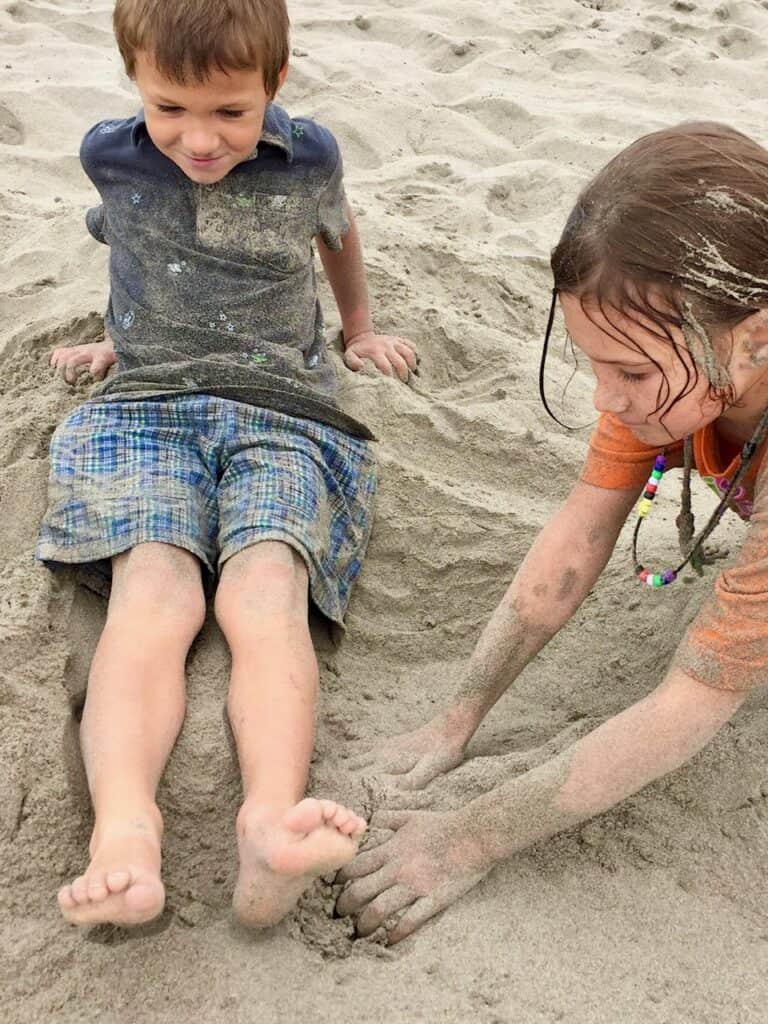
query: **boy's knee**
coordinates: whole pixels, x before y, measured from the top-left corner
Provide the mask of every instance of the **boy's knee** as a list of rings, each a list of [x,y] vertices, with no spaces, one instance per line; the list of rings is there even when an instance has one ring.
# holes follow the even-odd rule
[[[255,545],[240,552],[225,563],[216,595],[214,606],[215,616],[226,637],[232,638],[242,629],[251,630],[264,620],[306,623],[308,612],[307,602],[308,578],[306,567],[301,557],[287,545],[275,542]]]
[[[153,628],[182,634],[191,641],[203,625],[205,618],[206,606],[199,562],[195,556],[183,549],[164,544],[144,544],[113,559],[113,582],[109,608],[109,617],[138,615]]]

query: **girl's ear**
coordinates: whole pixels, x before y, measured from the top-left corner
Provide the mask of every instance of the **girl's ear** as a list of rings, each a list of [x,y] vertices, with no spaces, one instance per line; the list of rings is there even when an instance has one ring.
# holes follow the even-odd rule
[[[761,366],[768,365],[768,309],[762,309],[746,319],[739,325],[741,341],[745,355],[752,366]]]

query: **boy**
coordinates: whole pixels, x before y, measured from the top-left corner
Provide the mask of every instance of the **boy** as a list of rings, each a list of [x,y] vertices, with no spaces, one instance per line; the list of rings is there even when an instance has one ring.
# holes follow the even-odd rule
[[[341,622],[370,532],[375,470],[367,429],[340,410],[324,342],[312,257],[314,238],[342,318],[348,367],[357,370],[368,357],[384,372],[406,379],[417,358],[404,340],[374,334],[355,220],[344,197],[340,154],[331,133],[306,119],[293,120],[271,102],[287,76],[288,21],[283,0],[118,0],[113,18],[118,46],[144,105],[136,118],[98,123],[85,137],[80,156],[103,201],[86,216],[93,237],[110,245],[110,296],[103,344],[54,351],[51,362],[69,376],[76,365],[91,366],[98,378],[114,360],[117,370],[58,428],[51,445],[50,501],[36,555],[52,567],[67,562],[112,572],[107,621],[93,660],[80,731],[95,819],[87,871],[58,894],[62,913],[73,924],[139,924],[159,915],[165,902],[160,872],[162,820],[155,802],[156,787],[184,717],[184,659],[206,613],[203,580],[220,574],[214,611],[232,652],[232,673],[227,705],[242,773],[244,798],[236,823],[241,866],[233,906],[241,922],[260,927],[282,919],[312,880],[351,859],[366,823],[331,800],[302,800],[312,747],[318,671],[307,623],[308,593],[327,618]]]

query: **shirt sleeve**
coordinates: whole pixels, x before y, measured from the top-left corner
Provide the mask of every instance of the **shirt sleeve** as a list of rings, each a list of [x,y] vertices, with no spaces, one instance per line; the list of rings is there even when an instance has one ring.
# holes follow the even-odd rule
[[[768,462],[761,469],[756,486],[754,507],[744,544],[735,562],[716,579],[712,593],[689,628],[675,656],[673,665],[694,679],[713,687],[730,691],[748,691],[768,682]]]
[[[590,439],[587,457],[580,478],[584,482],[607,489],[640,489],[648,479],[656,457],[666,450],[668,468],[681,465],[682,442],[676,442],[666,448],[649,446],[638,440],[631,430],[610,413],[602,413]]]
[[[103,244],[109,244],[105,235],[105,222],[106,218],[103,204],[87,211],[85,219],[87,228],[94,239]]]
[[[343,162],[337,147],[337,161],[332,173],[318,200],[317,221],[316,234],[320,236],[329,249],[338,252],[343,248],[343,237],[349,229],[349,224],[345,215],[345,207],[346,199],[343,181]]]

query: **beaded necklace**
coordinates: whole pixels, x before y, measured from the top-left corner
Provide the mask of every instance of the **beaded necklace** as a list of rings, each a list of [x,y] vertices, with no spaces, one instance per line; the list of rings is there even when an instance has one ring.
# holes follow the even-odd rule
[[[651,509],[666,467],[666,452],[656,457],[654,466],[637,508],[637,520],[634,528],[632,549],[635,575],[642,583],[655,588],[666,586],[674,582],[682,570],[689,562],[698,570],[701,565],[701,551],[703,544],[718,524],[727,506],[731,494],[744,477],[754,456],[768,434],[768,409],[766,409],[751,439],[743,446],[737,468],[710,519],[697,538],[693,539],[693,518],[690,507],[690,479],[693,463],[693,446],[690,438],[685,439],[685,459],[683,493],[683,509],[678,520],[678,526],[684,523],[691,542],[686,558],[675,568],[654,574],[640,563],[637,551],[637,545],[640,528]]]

